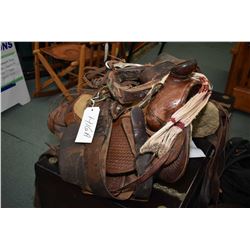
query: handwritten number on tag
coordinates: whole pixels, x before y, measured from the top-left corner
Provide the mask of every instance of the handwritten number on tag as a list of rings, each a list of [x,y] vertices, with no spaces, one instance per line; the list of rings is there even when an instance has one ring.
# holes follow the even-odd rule
[[[91,132],[92,134],[93,130],[91,129],[91,125],[93,125],[94,119],[94,118],[90,116],[89,115],[85,121],[84,133],[84,137],[85,136],[89,138],[91,138],[91,135],[88,133]]]
[[[93,107],[91,108],[86,108],[84,112],[81,124],[76,138],[75,142],[80,143],[91,143],[93,139],[95,130],[97,123],[100,110],[99,107]]]

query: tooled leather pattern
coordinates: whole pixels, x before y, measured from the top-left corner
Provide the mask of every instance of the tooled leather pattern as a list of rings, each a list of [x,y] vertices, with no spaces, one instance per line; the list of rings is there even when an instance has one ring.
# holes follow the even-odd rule
[[[122,126],[121,119],[119,119],[113,123],[110,142],[108,151],[107,156],[107,173],[125,173],[130,172],[134,170],[134,156],[131,150],[130,145],[124,130]]]
[[[171,76],[169,76],[165,83],[163,87],[151,102],[148,106],[146,112],[146,118],[148,127],[153,131],[159,130],[164,124],[166,122],[170,119],[171,115],[181,107],[186,102],[190,92],[193,87],[197,85],[201,85],[201,83],[190,79],[182,80],[176,79]]]

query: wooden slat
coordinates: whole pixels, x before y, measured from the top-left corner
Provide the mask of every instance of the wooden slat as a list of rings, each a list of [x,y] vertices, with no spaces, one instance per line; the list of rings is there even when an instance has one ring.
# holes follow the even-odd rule
[[[82,87],[83,83],[83,77],[85,64],[86,54],[86,46],[84,45],[81,46],[80,55],[79,65],[78,80],[77,91],[80,92],[80,90],[83,86]]]
[[[75,66],[69,65],[71,66],[69,66],[57,74],[59,76],[57,77],[62,77],[69,73],[77,67]],[[43,89],[47,87],[54,82],[53,78],[51,78],[47,80],[42,84],[41,88]]]
[[[35,42],[34,45],[34,60],[35,76],[35,84],[36,92],[41,90],[40,79],[40,66],[39,59],[37,53],[38,51],[39,53],[39,42]]]
[[[94,50],[94,45],[91,45],[90,50],[90,54],[89,65],[92,66],[93,66]]]
[[[236,44],[233,51],[234,54],[230,70],[229,75],[226,91],[226,94],[235,96],[235,101],[234,108],[241,110],[241,111],[250,112],[250,56],[250,44],[246,42],[242,42]]]
[[[237,87],[235,87],[233,91],[233,95],[235,98],[234,108],[239,109],[246,112],[250,112],[250,89],[243,88]]]
[[[238,77],[240,81],[239,82],[237,85],[237,86],[246,87],[247,85],[248,75],[250,67],[250,47],[246,44],[248,43],[244,43],[244,46],[242,46],[242,50],[245,52],[242,51],[243,57],[241,63],[241,65],[239,65],[240,69],[240,75]]]
[[[246,84],[247,88],[249,88],[250,90],[250,67],[249,69],[248,75],[247,86]]]
[[[119,49],[119,43],[115,42],[113,44],[112,42],[111,51],[111,56],[113,57],[117,57],[117,56]]]
[[[238,85],[239,81],[237,78],[238,78],[240,64],[241,66],[244,59],[244,47],[243,49],[244,43],[240,43],[235,45],[236,48],[237,46],[237,53],[233,56],[232,63],[230,69],[228,81],[225,93],[232,96],[233,88]]]
[[[55,82],[57,86],[62,92],[68,101],[73,101],[73,97],[71,96],[69,92],[65,87],[64,85],[59,78],[45,58],[41,53],[37,53],[38,56],[41,62],[48,72],[52,78]]]
[[[60,93],[61,91],[61,90],[57,88],[55,89],[44,91],[34,92],[33,95],[35,97],[42,97],[54,95]],[[74,82],[70,82],[66,84],[65,87],[68,88],[72,87],[77,84]]]

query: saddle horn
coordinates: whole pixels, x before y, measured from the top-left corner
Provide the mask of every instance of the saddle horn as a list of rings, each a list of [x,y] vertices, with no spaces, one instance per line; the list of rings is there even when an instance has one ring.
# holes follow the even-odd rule
[[[190,74],[196,70],[197,66],[197,61],[195,59],[191,59],[191,60],[186,61],[177,65],[172,68],[170,74],[175,77],[178,78],[187,78]]]

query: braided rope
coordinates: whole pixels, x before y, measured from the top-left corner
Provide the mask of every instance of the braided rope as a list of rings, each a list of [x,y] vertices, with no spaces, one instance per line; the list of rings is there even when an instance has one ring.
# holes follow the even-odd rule
[[[192,97],[189,101],[174,113],[166,124],[146,141],[144,145],[140,149],[140,153],[151,152],[155,153],[159,157],[161,157],[167,153],[172,146],[174,142],[176,137],[183,129],[183,128],[188,126],[205,106],[210,98],[211,92],[211,86],[207,78],[203,74],[194,72],[191,79],[202,81],[202,85],[198,93]]]

